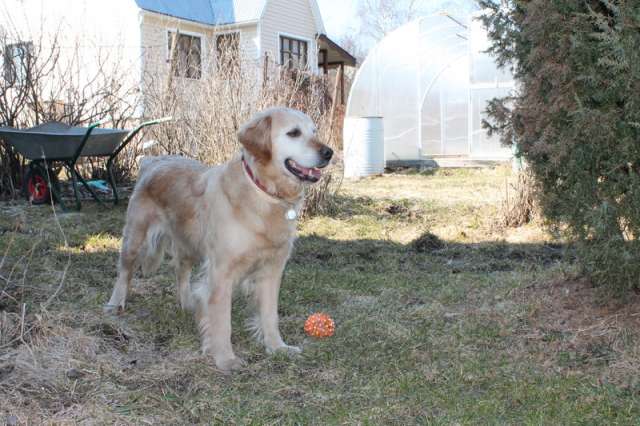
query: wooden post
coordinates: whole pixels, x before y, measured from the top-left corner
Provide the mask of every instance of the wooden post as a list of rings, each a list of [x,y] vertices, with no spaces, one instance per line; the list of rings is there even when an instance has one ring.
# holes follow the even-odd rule
[[[340,85],[341,101],[341,105],[344,105],[345,102],[344,97],[344,63],[343,61],[340,65]]]
[[[329,136],[329,140],[332,141],[333,135],[334,120],[335,112],[335,108],[337,100],[337,95],[339,80],[342,78],[343,68],[339,68],[336,74],[336,80],[334,86],[331,109],[330,113]]]
[[[269,61],[268,52],[265,52],[263,72],[263,79],[262,84],[263,88],[267,86],[266,85],[268,77],[268,63]]]

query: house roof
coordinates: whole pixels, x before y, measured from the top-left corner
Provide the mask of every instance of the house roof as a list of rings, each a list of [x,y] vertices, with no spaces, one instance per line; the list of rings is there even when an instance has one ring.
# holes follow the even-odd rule
[[[267,0],[135,0],[137,5],[141,9],[195,22],[211,25],[223,25],[257,21],[261,19]],[[308,0],[319,33],[325,33],[325,27],[316,0]]]
[[[357,60],[347,51],[324,34],[317,34],[318,42],[321,49],[327,49],[327,62],[330,67],[341,63],[347,66],[354,67],[356,66]],[[319,65],[323,65],[320,62]]]
[[[144,10],[209,25],[219,25],[239,23],[259,20],[267,0],[156,0],[135,0],[138,7]]]

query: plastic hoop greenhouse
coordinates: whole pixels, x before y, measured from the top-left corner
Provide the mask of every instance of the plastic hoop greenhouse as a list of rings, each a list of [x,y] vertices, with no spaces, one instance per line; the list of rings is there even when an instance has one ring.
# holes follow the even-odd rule
[[[445,13],[420,18],[392,32],[374,47],[356,74],[350,93],[345,118],[344,142],[345,146],[345,170],[347,175],[371,174],[353,169],[353,164],[372,161],[375,167],[385,166],[422,164],[435,162],[441,165],[453,161],[507,160],[511,158],[511,150],[502,146],[497,136],[490,137],[481,126],[487,104],[492,98],[507,95],[515,86],[509,71],[498,69],[493,58],[484,52],[488,46],[487,36],[481,22],[471,17],[462,20],[454,19]],[[379,131],[383,137],[384,154],[367,154],[370,133],[367,126],[363,127],[357,123],[380,117],[382,122]]]

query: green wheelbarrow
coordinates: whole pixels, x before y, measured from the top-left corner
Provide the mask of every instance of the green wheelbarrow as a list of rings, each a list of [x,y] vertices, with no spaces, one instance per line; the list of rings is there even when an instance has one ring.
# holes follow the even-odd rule
[[[77,211],[81,208],[80,197],[78,191],[78,180],[82,184],[95,200],[102,205],[104,201],[81,175],[77,168],[78,159],[82,157],[108,157],[106,166],[109,184],[113,192],[113,203],[117,204],[119,199],[112,168],[114,160],[142,129],[148,126],[170,121],[171,116],[145,122],[132,130],[120,129],[97,128],[107,120],[103,120],[86,127],[76,127],[57,122],[51,122],[26,129],[17,129],[9,127],[0,127],[0,137],[20,154],[30,161],[23,182],[23,193],[34,204],[41,204],[56,201],[66,210],[62,197],[60,187],[53,169],[56,164],[65,167],[72,181]]]

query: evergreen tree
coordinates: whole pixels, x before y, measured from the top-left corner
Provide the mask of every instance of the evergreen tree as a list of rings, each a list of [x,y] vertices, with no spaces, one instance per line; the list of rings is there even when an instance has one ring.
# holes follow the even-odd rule
[[[483,0],[479,4],[486,10],[482,18],[492,41],[491,51],[502,66],[511,66],[519,84],[518,90],[512,97],[491,101],[488,111],[494,122],[485,126],[501,135],[504,143],[513,144],[532,170],[538,183],[537,193],[545,216],[564,229],[578,242],[580,263],[595,282],[609,285],[613,288],[640,288],[640,116],[640,2],[636,0],[505,0],[499,3]]]

